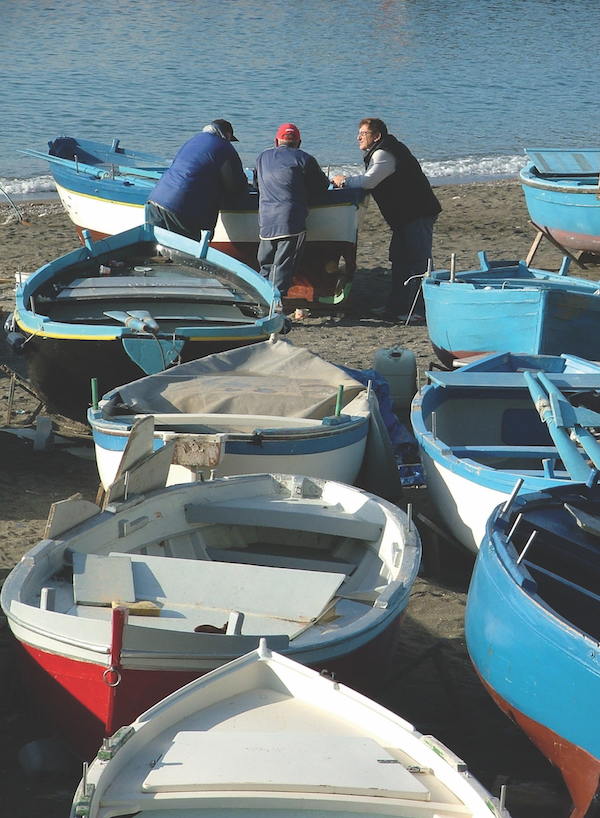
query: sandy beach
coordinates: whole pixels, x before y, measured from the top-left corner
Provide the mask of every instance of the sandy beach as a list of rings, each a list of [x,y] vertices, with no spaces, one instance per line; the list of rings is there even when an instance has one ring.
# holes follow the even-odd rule
[[[569,800],[559,775],[521,732],[493,704],[475,674],[466,651],[463,623],[472,557],[439,540],[439,565],[430,528],[418,523],[424,546],[424,569],[415,584],[392,675],[380,697],[380,702],[414,723],[422,732],[434,734],[467,762],[471,772],[497,796],[501,783],[507,784],[507,806],[514,818],[536,818],[568,815]],[[60,438],[52,451],[35,453],[31,440],[1,431],[0,440],[3,467],[0,473],[0,583],[21,556],[42,537],[50,503],[78,492],[94,501],[99,481],[87,427],[53,415],[53,428]],[[305,346],[332,362],[359,369],[371,369],[376,350],[398,344],[414,350],[421,379],[435,357],[425,327],[406,327],[383,322],[370,316],[370,309],[382,305],[389,285],[387,254],[389,232],[372,201],[359,242],[358,268],[353,287],[352,304],[341,313],[328,316],[311,315],[295,323],[290,338],[297,346]],[[491,258],[525,258],[536,234],[529,220],[521,188],[515,180],[435,188],[444,209],[436,226],[434,250],[435,267],[449,267],[451,253],[456,253],[457,269],[477,267],[477,251],[487,250]],[[52,818],[67,815],[80,770],[78,761],[67,765],[65,770],[27,778],[16,756],[25,743],[48,735],[24,697],[13,665],[10,635],[3,619],[0,634],[0,677],[2,728],[0,735],[0,817]],[[19,222],[10,206],[0,205],[0,308],[5,315],[13,308],[15,272],[27,272],[80,245],[75,229],[57,201],[17,205],[27,221]],[[7,417],[10,378],[6,369],[0,369],[0,426],[28,430],[39,402],[18,384],[15,391],[12,415]],[[402,505],[412,502],[416,512],[442,526],[430,505],[426,488],[406,489]],[[555,248],[544,242],[535,256],[535,265],[557,271],[562,257]],[[0,341],[0,364],[26,377],[23,359],[13,355],[3,337]],[[590,268],[589,275],[598,278],[598,269]],[[583,274],[572,265],[571,274]]]

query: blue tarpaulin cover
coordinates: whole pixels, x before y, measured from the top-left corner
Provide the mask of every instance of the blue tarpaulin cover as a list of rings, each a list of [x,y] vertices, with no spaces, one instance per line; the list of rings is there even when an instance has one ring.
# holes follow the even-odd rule
[[[401,484],[405,486],[414,486],[425,485],[424,470],[419,461],[418,446],[417,441],[410,431],[399,420],[393,410],[393,403],[390,393],[389,383],[380,373],[373,369],[365,370],[357,370],[342,366],[338,367],[356,380],[366,385],[370,382],[379,404],[380,413],[388,433],[396,456]]]

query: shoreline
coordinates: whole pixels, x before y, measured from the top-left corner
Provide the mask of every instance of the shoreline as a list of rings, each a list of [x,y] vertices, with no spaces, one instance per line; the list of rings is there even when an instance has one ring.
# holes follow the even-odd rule
[[[455,187],[468,185],[505,183],[510,184],[519,183],[519,175],[512,173],[508,175],[500,173],[501,174],[484,174],[478,175],[427,177],[433,188],[446,187]],[[60,201],[58,193],[54,191],[33,191],[13,193],[5,189],[17,183],[23,183],[39,177],[34,176],[30,177],[5,177],[5,185],[0,187],[0,205],[9,203],[9,199],[23,205],[56,201]],[[330,169],[334,166],[330,165],[322,168],[330,176],[334,175]],[[355,168],[356,173],[361,171],[362,164],[357,162]]]
[[[430,503],[426,487],[405,489],[402,507],[412,502],[424,550],[424,569],[414,584],[392,674],[377,701],[413,723],[422,732],[434,734],[467,763],[471,772],[496,796],[502,783],[507,783],[507,807],[514,818],[560,818],[568,813],[568,799],[558,773],[497,708],[481,684],[470,661],[464,639],[464,608],[474,557],[439,541],[439,570],[433,571],[435,553],[432,530],[417,520],[419,514],[443,526]],[[371,200],[359,238],[357,271],[353,282],[351,303],[341,311],[310,316],[295,322],[289,338],[296,346],[305,346],[330,361],[359,370],[372,368],[376,350],[397,345],[410,348],[416,357],[420,383],[425,383],[425,371],[437,365],[426,328],[390,324],[372,316],[369,310],[384,303],[389,285],[387,256],[390,232]],[[22,555],[42,537],[50,504],[80,491],[87,500],[94,501],[99,481],[88,427],[52,415],[53,426],[74,448],[86,448],[92,459],[76,458],[59,445],[49,452],[34,453],[31,442],[2,432],[6,470],[0,474],[3,501],[0,507],[0,581],[5,578]],[[534,238],[519,181],[512,179],[435,187],[443,208],[434,231],[434,259],[437,268],[449,267],[451,254],[456,253],[457,269],[472,269],[478,265],[477,251],[486,250],[492,258],[525,258]],[[5,695],[6,728],[0,736],[0,786],[6,794],[3,815],[27,814],[29,818],[58,818],[68,813],[68,804],[80,776],[80,765],[34,779],[26,778],[15,755],[26,742],[47,736],[22,694],[14,671],[11,642],[5,628],[0,634],[0,684]],[[5,315],[13,309],[15,272],[33,272],[43,264],[80,246],[79,237],[58,199],[21,205],[28,223],[19,223],[10,204],[0,201],[0,308]],[[16,389],[11,426],[29,427],[37,402],[23,390]],[[0,362],[26,378],[26,360],[13,354],[4,338],[0,341]],[[535,258],[535,266],[558,270],[562,257],[553,246],[543,243]],[[10,380],[0,376],[0,407],[5,408]],[[441,665],[423,658],[438,647]],[[399,413],[400,420],[410,429],[407,411]]]

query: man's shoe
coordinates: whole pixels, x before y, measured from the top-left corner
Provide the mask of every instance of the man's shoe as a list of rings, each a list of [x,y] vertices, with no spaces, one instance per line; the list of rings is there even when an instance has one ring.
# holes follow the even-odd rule
[[[425,317],[417,313],[413,313],[410,317],[406,314],[398,316],[398,321],[403,324],[414,325],[425,325]]]
[[[387,307],[383,306],[378,308],[373,309],[370,311],[373,316],[380,318],[384,320],[395,321],[398,319],[398,316],[391,310]]]

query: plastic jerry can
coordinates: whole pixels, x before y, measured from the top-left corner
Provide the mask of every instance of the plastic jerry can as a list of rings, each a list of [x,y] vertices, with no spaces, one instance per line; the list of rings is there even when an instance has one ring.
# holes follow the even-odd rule
[[[375,370],[385,377],[389,384],[391,397],[396,409],[409,407],[416,392],[416,359],[412,350],[398,346],[394,346],[386,349],[380,349],[375,353],[373,366]]]

